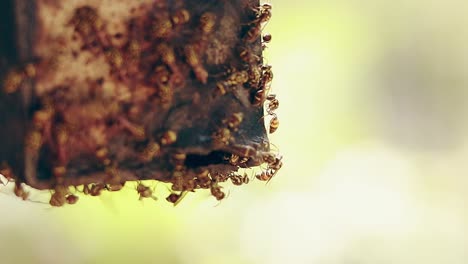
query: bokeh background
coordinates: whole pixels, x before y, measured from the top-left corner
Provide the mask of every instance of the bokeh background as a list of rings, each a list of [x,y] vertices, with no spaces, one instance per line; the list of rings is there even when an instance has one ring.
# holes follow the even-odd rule
[[[273,65],[275,77],[272,86],[280,101],[280,108],[277,112],[281,123],[272,140],[284,157],[284,168],[267,184],[255,180],[243,188],[228,186],[229,197],[218,204],[207,192],[188,196],[175,208],[163,200],[168,190],[161,184],[155,186],[161,196],[159,201],[140,201],[130,185],[124,192],[95,198],[82,197],[77,205],[56,209],[40,203],[22,202],[9,193],[8,188],[0,188],[0,263],[116,263],[237,264],[315,263],[320,264],[413,264],[468,263],[468,213],[464,206],[468,199],[467,185],[468,157],[467,131],[468,67],[468,2],[453,0],[438,1],[408,0],[361,0],[331,1],[269,0],[273,5],[273,18],[265,30],[273,34],[273,40],[266,53],[268,63]],[[31,200],[47,201],[47,193],[33,192]]]

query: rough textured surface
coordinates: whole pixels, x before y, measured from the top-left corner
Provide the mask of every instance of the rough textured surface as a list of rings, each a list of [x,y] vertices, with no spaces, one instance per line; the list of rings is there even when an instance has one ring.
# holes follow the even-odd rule
[[[168,201],[176,203],[183,192],[207,187],[218,200],[225,196],[218,184],[229,179],[237,185],[247,182],[246,176],[237,175],[237,169],[266,164],[266,169],[256,177],[268,181],[281,166],[281,157],[270,152],[269,143],[263,123],[264,102],[268,100],[267,113],[273,116],[269,133],[274,132],[279,124],[274,111],[279,105],[274,95],[266,96],[272,78],[271,67],[263,64],[261,56],[262,49],[261,28],[270,17],[271,6],[251,0],[215,1],[178,0],[174,1],[83,0],[64,3],[57,0],[37,0],[33,1],[7,1],[1,4],[5,13],[0,31],[7,38],[0,45],[0,75],[3,85],[0,98],[1,123],[7,125],[0,132],[3,142],[0,153],[4,174],[14,175],[19,195],[22,181],[37,189],[56,189],[50,203],[57,206],[77,201],[68,190],[68,186],[85,185],[84,192],[96,196],[104,189],[112,191],[120,189],[126,181],[152,179],[172,183],[172,189],[177,192],[168,197]],[[151,197],[151,191],[142,184],[137,190],[141,197]],[[263,42],[270,41],[267,35]]]

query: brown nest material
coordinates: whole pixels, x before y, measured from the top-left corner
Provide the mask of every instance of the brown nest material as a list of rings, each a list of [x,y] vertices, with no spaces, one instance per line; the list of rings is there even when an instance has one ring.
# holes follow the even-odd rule
[[[166,200],[177,204],[183,194],[200,189],[210,189],[213,196],[220,201],[225,195],[220,184],[230,179],[236,186],[248,182],[248,176],[238,174],[239,169],[264,165],[257,178],[266,181],[272,178],[282,166],[281,156],[271,151],[264,124],[264,116],[270,116],[269,132],[273,133],[279,125],[275,110],[278,106],[278,100],[268,92],[273,77],[270,66],[263,63],[262,50],[271,39],[270,35],[262,35],[262,29],[271,16],[271,5],[252,0],[177,0],[173,1],[159,0],[132,1],[128,0],[81,0],[70,2],[55,0],[11,0],[0,3],[0,35],[4,38],[0,44],[0,77],[3,85],[0,94],[0,160],[3,164],[0,173],[16,183],[15,193],[26,200],[22,182],[36,189],[54,189],[50,205],[58,206],[76,202],[77,197],[70,192],[69,187],[83,185],[83,193],[98,195],[104,190],[115,191],[122,189],[126,181],[155,180],[171,184],[173,193]],[[137,188],[140,197],[152,197],[151,189],[140,183]]]

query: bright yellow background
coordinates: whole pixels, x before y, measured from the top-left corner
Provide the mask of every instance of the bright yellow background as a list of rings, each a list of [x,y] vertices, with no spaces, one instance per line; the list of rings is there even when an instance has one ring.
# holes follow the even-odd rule
[[[280,101],[279,115],[281,126],[271,139],[284,156],[284,168],[268,185],[256,180],[243,187],[228,186],[229,196],[219,204],[204,191],[188,197],[176,208],[163,201],[167,191],[163,185],[156,186],[161,196],[159,201],[148,200],[140,202],[131,187],[120,193],[98,197],[82,197],[77,205],[53,210],[46,205],[19,201],[4,188],[0,190],[0,263],[121,263],[248,264],[316,263],[321,264],[438,264],[442,263],[463,264],[468,263],[468,215],[465,209],[468,161],[466,114],[468,54],[468,21],[466,1],[378,0],[320,1],[273,0],[273,18],[266,28],[274,36],[266,55],[274,70],[273,92],[277,94]],[[35,192],[32,199],[45,201],[47,195]]]

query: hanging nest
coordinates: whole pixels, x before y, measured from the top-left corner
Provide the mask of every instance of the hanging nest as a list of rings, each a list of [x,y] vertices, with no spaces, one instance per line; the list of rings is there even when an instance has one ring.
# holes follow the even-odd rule
[[[56,206],[75,203],[78,197],[71,192],[71,187],[82,186],[83,193],[96,196],[105,191],[118,191],[129,181],[138,181],[137,191],[141,198],[153,197],[151,188],[142,184],[141,180],[154,180],[170,184],[172,192],[166,199],[176,205],[185,193],[207,188],[218,201],[225,197],[221,184],[229,180],[236,185],[248,184],[249,176],[239,173],[240,168],[263,167],[256,177],[264,181],[270,180],[282,166],[281,156],[271,150],[264,123],[269,119],[268,132],[273,133],[279,125],[275,110],[278,106],[278,99],[268,93],[273,76],[270,66],[263,63],[262,52],[272,37],[267,34],[262,35],[262,29],[271,16],[271,5],[252,0],[225,1],[221,0],[200,1],[196,0],[152,0],[140,1],[82,0],[71,3],[55,0],[11,0],[0,3],[0,34],[3,38],[0,48],[0,76],[2,83],[0,93],[0,150],[1,174],[15,183],[15,194],[27,200],[23,183],[40,190],[54,190],[49,204]]]

